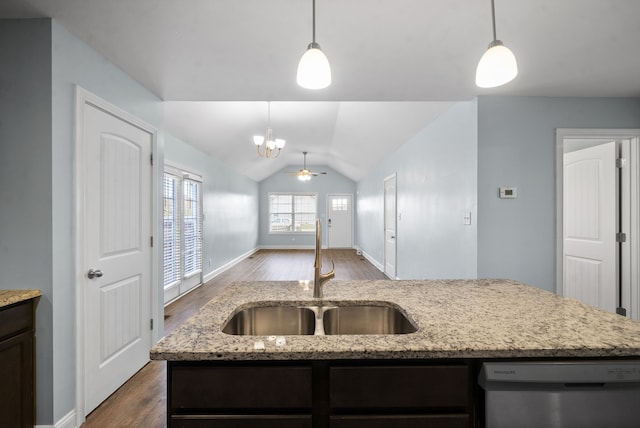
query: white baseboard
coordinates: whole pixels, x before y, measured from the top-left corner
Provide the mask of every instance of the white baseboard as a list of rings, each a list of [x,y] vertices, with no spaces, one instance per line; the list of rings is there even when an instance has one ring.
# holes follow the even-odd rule
[[[204,284],[237,264],[243,260],[250,256],[259,250],[259,248],[255,248],[241,255],[213,271],[208,273],[204,275],[202,280]]]
[[[313,250],[315,249],[315,245],[264,245],[259,247],[259,249],[272,250]]]
[[[362,251],[362,256],[372,264],[378,269],[382,272],[384,272],[384,266],[367,253],[364,251]]]
[[[53,425],[35,425],[35,428],[77,428],[76,421],[76,411],[72,410],[66,415]]]

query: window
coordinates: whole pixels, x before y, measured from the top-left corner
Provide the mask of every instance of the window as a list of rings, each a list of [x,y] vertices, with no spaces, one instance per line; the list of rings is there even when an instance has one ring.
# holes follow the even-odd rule
[[[331,198],[332,208],[331,206],[332,211],[347,211],[348,209],[348,199],[346,198],[333,198],[332,200]]]
[[[198,176],[167,166],[163,178],[163,215],[164,231],[163,266],[163,282],[165,293],[165,303],[171,300],[202,282],[202,275],[202,182]]]
[[[269,193],[269,233],[313,233],[315,230],[315,222],[317,215],[316,204],[317,194],[299,194]]]

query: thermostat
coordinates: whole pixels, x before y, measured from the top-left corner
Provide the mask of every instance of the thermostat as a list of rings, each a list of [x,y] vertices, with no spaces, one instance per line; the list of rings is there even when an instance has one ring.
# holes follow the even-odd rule
[[[513,198],[517,198],[517,188],[515,187],[500,187],[499,190],[499,197],[505,199]]]

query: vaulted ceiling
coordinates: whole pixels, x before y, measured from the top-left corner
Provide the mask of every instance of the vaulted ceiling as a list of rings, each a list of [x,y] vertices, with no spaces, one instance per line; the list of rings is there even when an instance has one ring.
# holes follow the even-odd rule
[[[309,164],[326,164],[356,181],[453,104],[484,94],[599,97],[640,97],[640,0],[496,0],[497,36],[516,54],[520,72],[515,80],[500,88],[482,90],[474,86],[475,67],[492,38],[490,0],[317,0],[317,39],[332,66],[333,84],[327,89],[316,91],[299,88],[294,81],[297,63],[311,39],[311,0],[1,0],[0,18],[51,17],[167,102],[165,130],[258,181],[288,165],[300,166],[303,151],[309,151]],[[275,160],[258,159],[251,137],[265,132],[267,124],[267,100],[272,101],[271,124],[276,137],[288,140],[282,156]]]

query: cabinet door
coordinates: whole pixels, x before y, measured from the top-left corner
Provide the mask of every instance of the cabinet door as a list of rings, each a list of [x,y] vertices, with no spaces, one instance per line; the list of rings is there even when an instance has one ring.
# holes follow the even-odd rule
[[[465,365],[434,365],[432,366],[350,366],[330,368],[330,404],[333,409],[376,409],[376,413],[381,409],[395,410],[400,409],[447,409],[464,414],[470,406],[469,368]],[[447,411],[437,413],[451,413]]]
[[[0,427],[33,427],[34,423],[33,370],[33,358],[32,351],[33,345],[32,332],[28,331],[0,342]]]
[[[236,409],[254,409],[253,413],[263,413],[259,409],[312,409],[312,367],[295,366],[219,366],[169,364],[170,382],[169,386],[170,408],[175,410],[180,409],[180,413],[191,413],[188,409],[210,409],[214,413]]]
[[[235,416],[213,416],[203,415],[203,416],[180,418],[175,418],[171,420],[171,428],[312,428],[312,419],[310,415],[293,415],[289,416],[271,415]]]
[[[466,415],[370,415],[366,416],[331,416],[330,428],[470,428],[470,418]]]

